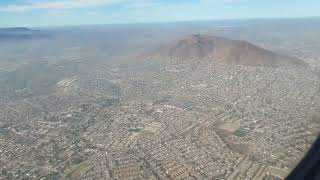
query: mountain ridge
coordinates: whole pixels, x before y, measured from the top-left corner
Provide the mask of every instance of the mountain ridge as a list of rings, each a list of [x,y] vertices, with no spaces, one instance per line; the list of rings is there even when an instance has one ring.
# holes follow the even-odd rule
[[[269,50],[259,47],[253,44],[246,41],[240,40],[232,40],[227,38],[215,36],[199,34],[193,34],[184,38],[176,40],[160,47],[154,51],[149,54],[150,59],[157,59],[170,60],[175,59],[179,60],[194,59],[200,59],[204,58],[209,59],[215,62],[227,64],[242,65],[254,66],[258,65],[267,66],[284,66],[291,65],[306,66],[307,64],[303,61],[297,58],[278,54]]]
[[[47,32],[42,31],[38,30],[34,30],[29,28],[23,27],[14,27],[10,28],[0,28],[0,41],[13,41],[24,40],[41,39],[50,37],[51,35]]]

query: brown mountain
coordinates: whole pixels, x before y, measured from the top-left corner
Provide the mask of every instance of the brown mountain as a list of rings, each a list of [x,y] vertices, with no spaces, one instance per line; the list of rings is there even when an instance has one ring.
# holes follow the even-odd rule
[[[225,38],[213,36],[205,35],[190,35],[183,39],[178,40],[168,44],[159,48],[155,51],[150,54],[151,58],[168,59],[177,59],[184,60],[189,59],[202,58],[211,59],[216,62],[228,64],[251,65],[281,66],[284,65],[306,65],[304,62],[296,58],[286,56],[277,54],[268,50],[264,49],[245,41],[233,40]]]

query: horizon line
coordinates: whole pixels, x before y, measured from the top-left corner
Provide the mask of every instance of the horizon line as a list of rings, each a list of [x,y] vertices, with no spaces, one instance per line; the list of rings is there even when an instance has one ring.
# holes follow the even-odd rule
[[[232,21],[244,21],[265,20],[280,20],[309,19],[320,19],[320,16],[301,16],[297,17],[258,17],[238,18],[231,18],[211,19],[202,19],[188,20],[168,21],[163,21],[153,22],[149,21],[143,22],[144,21],[138,22],[125,22],[113,23],[89,24],[91,23],[85,24],[75,24],[55,25],[50,25],[30,26],[0,26],[0,29],[11,28],[59,28],[78,27],[99,26],[117,25],[121,26],[122,25],[146,25],[167,24],[181,23],[204,22],[212,22],[217,21],[215,22]]]

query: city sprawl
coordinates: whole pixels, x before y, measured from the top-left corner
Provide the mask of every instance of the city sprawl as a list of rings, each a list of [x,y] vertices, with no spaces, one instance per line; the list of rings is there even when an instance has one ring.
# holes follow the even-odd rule
[[[35,42],[30,44],[23,42],[19,47],[29,49],[17,54],[5,55],[13,47],[7,46],[1,61],[0,75],[0,179],[80,179],[84,180],[107,179],[218,179],[235,180],[250,179],[259,180],[284,179],[304,156],[318,135],[320,127],[320,60],[319,55],[320,39],[300,41],[298,46],[292,47],[286,46],[274,39],[255,41],[266,48],[272,45],[273,50],[299,58],[308,63],[308,67],[290,66],[271,67],[260,66],[232,65],[214,62],[206,58],[199,58],[182,60],[174,59],[165,62],[152,60],[147,57],[127,62],[106,62],[111,56],[105,51],[84,47],[60,47],[56,41],[54,50],[42,54],[34,55],[32,50],[42,47]]]

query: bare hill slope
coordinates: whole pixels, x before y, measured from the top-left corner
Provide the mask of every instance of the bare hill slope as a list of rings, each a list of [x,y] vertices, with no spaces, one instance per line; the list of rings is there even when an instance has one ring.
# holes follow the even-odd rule
[[[190,35],[185,38],[172,42],[161,47],[152,52],[150,55],[151,58],[168,59],[176,59],[183,60],[187,59],[204,58],[211,59],[216,62],[228,64],[251,65],[264,65],[271,66],[294,65],[306,65],[303,61],[296,58],[286,56],[277,54],[268,50],[264,49],[245,41],[233,40],[225,38],[213,36],[205,35]]]

